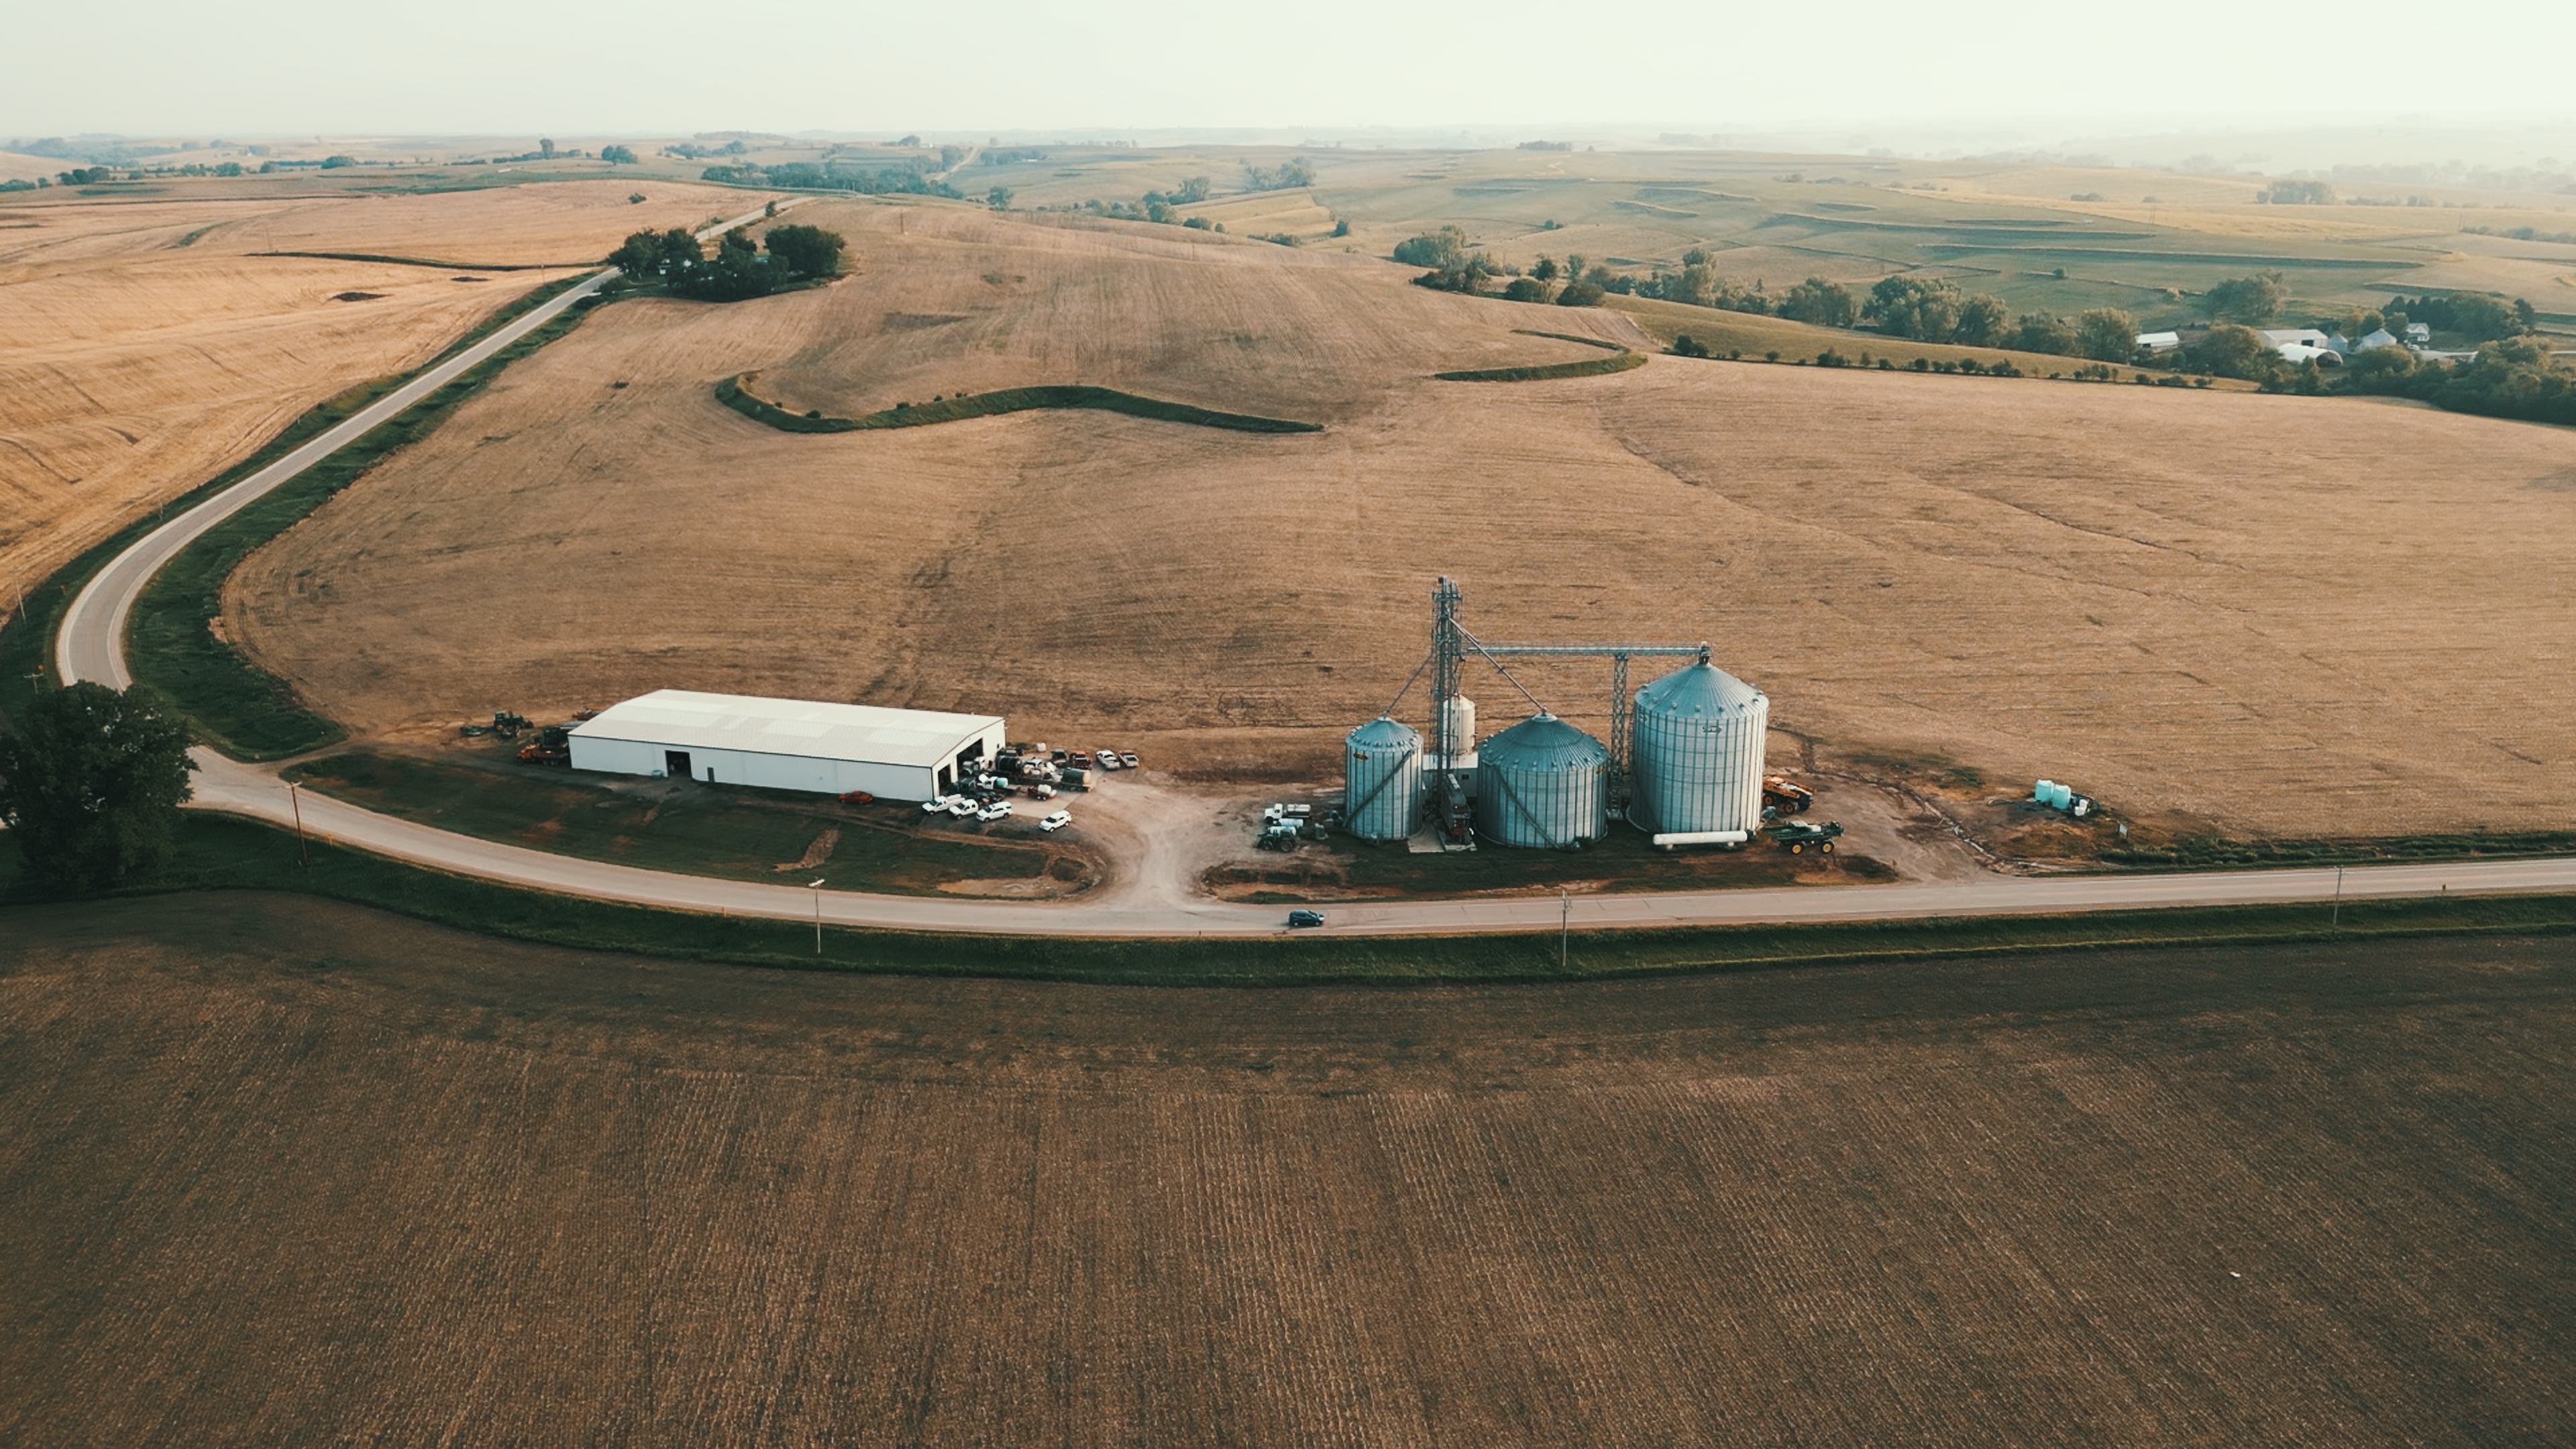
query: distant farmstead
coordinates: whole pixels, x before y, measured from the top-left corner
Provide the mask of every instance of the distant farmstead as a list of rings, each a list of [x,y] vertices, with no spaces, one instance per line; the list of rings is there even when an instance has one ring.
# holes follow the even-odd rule
[[[2138,348],[2153,353],[2157,353],[2175,350],[2181,347],[2182,340],[2178,331],[2160,331],[2137,334],[2135,344]]]
[[[620,703],[570,731],[571,764],[578,769],[835,794],[864,791],[890,800],[927,800],[946,794],[1002,749],[1005,722],[1000,717],[664,689]]]

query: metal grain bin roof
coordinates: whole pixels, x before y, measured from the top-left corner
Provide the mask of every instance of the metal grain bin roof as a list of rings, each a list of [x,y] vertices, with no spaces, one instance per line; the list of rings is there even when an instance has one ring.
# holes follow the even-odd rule
[[[1488,738],[1479,749],[1483,767],[1528,770],[1589,767],[1607,764],[1608,750],[1601,742],[1551,714],[1541,712]]]
[[[1347,736],[1347,745],[1355,749],[1406,748],[1419,746],[1422,738],[1417,731],[1388,716],[1383,715],[1354,729]]]
[[[1719,716],[1744,709],[1764,697],[1760,691],[1709,663],[1695,663],[1648,684],[1638,690],[1634,701],[1638,712],[1682,716]]]

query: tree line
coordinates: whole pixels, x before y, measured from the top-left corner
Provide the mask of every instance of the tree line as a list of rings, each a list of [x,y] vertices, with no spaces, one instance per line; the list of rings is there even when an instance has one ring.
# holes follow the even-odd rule
[[[805,282],[840,275],[847,243],[840,234],[811,226],[781,225],[770,228],[765,239],[767,250],[742,227],[724,233],[711,257],[694,234],[685,228],[633,232],[607,260],[635,283],[659,282],[670,293],[699,300],[734,301],[768,295]]]

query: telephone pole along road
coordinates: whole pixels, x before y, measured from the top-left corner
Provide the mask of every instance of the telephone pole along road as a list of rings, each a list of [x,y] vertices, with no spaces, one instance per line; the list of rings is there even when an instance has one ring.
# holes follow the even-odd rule
[[[1263,936],[1282,930],[1281,910],[1212,899],[1122,906],[1111,901],[1026,902],[832,892],[653,871],[543,852],[446,832],[312,793],[301,802],[305,830],[335,843],[457,875],[619,903],[800,921],[910,931],[1073,936]],[[1564,904],[1540,896],[1334,904],[1326,928],[1305,934],[1405,935],[1533,931],[1570,923],[1593,929],[2052,914],[2165,907],[2321,903],[2335,899],[2339,871],[2329,867],[2194,874],[1986,879],[1938,883],[1596,895]],[[203,533],[597,291],[618,274],[610,267],[540,305],[274,463],[149,533],[103,567],[78,594],[63,618],[56,651],[60,679],[129,686],[123,641],[133,604],[158,570]],[[2343,899],[2576,890],[2576,857],[2345,868],[2340,874]],[[199,748],[196,806],[287,825],[296,805],[276,773]],[[762,217],[755,211],[700,232],[702,238]]]

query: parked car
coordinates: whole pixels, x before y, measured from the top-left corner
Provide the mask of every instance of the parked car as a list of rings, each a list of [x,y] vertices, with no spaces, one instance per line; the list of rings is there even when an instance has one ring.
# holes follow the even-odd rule
[[[1041,830],[1051,833],[1063,829],[1071,823],[1069,812],[1058,810],[1046,816],[1039,822]]]
[[[951,815],[962,819],[974,815],[978,808],[976,802],[964,796],[952,797],[947,807],[947,812]]]
[[[1007,818],[1014,813],[1014,806],[1007,800],[999,800],[983,807],[976,812],[976,818],[980,821],[988,823]]]
[[[1057,792],[1053,785],[1042,783],[1025,786],[1025,792],[1030,798],[1039,799],[1053,799]]]
[[[1140,768],[1138,756],[1132,752],[1123,751],[1118,755],[1122,767],[1131,769]]]
[[[1072,766],[1087,768],[1093,764],[1090,752],[1076,749],[1069,753],[1069,762]]]
[[[1291,929],[1297,929],[1321,927],[1326,923],[1322,913],[1308,909],[1299,909],[1290,911],[1287,918],[1287,926]]]
[[[1121,768],[1119,757],[1114,751],[1103,750],[1097,753],[1096,758],[1099,768],[1105,771],[1113,771]]]
[[[922,806],[923,813],[928,814],[946,813],[955,797],[943,795],[924,802]]]

